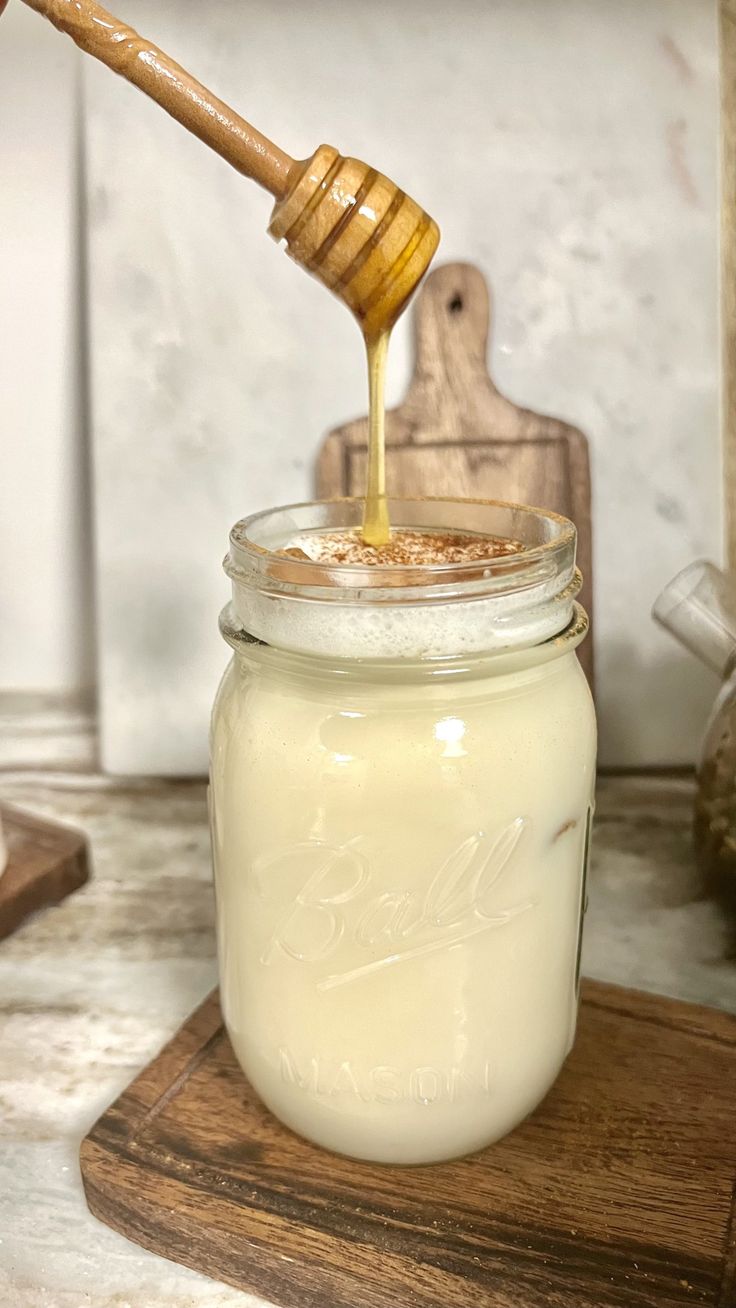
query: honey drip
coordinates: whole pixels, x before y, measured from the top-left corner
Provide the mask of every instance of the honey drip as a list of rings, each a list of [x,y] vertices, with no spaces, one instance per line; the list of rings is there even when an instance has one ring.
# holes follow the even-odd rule
[[[373,337],[365,337],[369,383],[369,430],[367,475],[362,537],[366,544],[376,547],[387,545],[391,536],[386,491],[385,462],[385,374],[390,328],[386,328]]]
[[[430,216],[419,212],[412,234],[392,268],[389,278],[380,285],[381,294],[378,298],[374,291],[365,304],[351,305],[362,327],[366,350],[369,386],[369,436],[365,499],[361,536],[365,545],[380,549],[390,544],[391,536],[386,487],[385,428],[385,377],[388,346],[392,328],[426,270],[439,240],[439,231]],[[380,222],[369,238],[366,248],[373,251],[379,243]],[[428,241],[428,245],[417,267],[412,262]],[[404,197],[398,207],[401,211],[407,204],[417,208]]]

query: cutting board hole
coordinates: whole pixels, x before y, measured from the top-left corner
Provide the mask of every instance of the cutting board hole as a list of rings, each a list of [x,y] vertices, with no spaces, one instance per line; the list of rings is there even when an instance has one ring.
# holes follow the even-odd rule
[[[461,293],[455,293],[448,303],[448,309],[450,313],[455,314],[459,313],[463,307],[463,299]]]

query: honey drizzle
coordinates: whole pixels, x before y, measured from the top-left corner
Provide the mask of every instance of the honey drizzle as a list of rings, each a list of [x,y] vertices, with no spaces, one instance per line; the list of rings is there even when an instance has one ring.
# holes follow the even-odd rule
[[[372,337],[365,337],[369,386],[369,432],[367,482],[362,530],[362,538],[366,544],[378,547],[386,545],[390,538],[390,527],[386,491],[385,450],[385,412],[384,395],[387,352],[391,328],[387,327]]]

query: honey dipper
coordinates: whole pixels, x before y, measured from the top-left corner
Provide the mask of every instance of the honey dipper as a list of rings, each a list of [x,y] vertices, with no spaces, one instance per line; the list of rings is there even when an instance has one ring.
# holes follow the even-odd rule
[[[30,7],[47,18],[80,47],[134,84],[236,169],[268,190],[276,199],[268,230],[276,241],[285,240],[288,254],[348,305],[368,339],[392,325],[429,264],[439,241],[438,226],[415,202],[386,177],[360,161],[342,157],[333,146],[320,145],[307,161],[295,161],[203,86],[161,50],[91,0],[23,0]]]

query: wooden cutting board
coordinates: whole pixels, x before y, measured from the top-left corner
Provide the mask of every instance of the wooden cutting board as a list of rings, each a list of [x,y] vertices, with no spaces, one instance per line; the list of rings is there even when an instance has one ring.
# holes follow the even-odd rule
[[[280,1125],[260,1104],[237,1067],[222,1024],[216,993],[190,1018],[174,1039],[99,1120],[81,1146],[81,1167],[90,1210],[132,1241],[286,1308],[671,1308],[693,1304],[732,1308],[736,1303],[736,1129],[736,1017],[589,981],[583,987],[578,1039],[557,1084],[538,1111],[507,1139],[471,1158],[440,1166],[395,1169],[353,1162],[313,1147]]]
[[[56,904],[87,881],[89,873],[86,839],[82,834],[74,829],[45,821],[32,814],[10,806],[2,805],[2,824],[8,848],[8,863],[0,878],[0,940],[18,928],[30,914],[44,907]]]
[[[413,310],[416,350],[414,375],[403,403],[386,414],[387,481],[393,495],[450,495],[504,499],[551,509],[573,519],[578,530],[578,563],[585,577],[581,600],[593,623],[593,591],[589,455],[586,437],[570,424],[520,407],[501,395],[488,374],[489,292],[480,270],[468,263],[442,265],[430,274],[419,293]],[[325,438],[318,460],[316,481],[318,496],[362,495],[365,484],[368,426],[365,418],[336,429]],[[592,686],[593,678],[593,634],[577,651]]]

